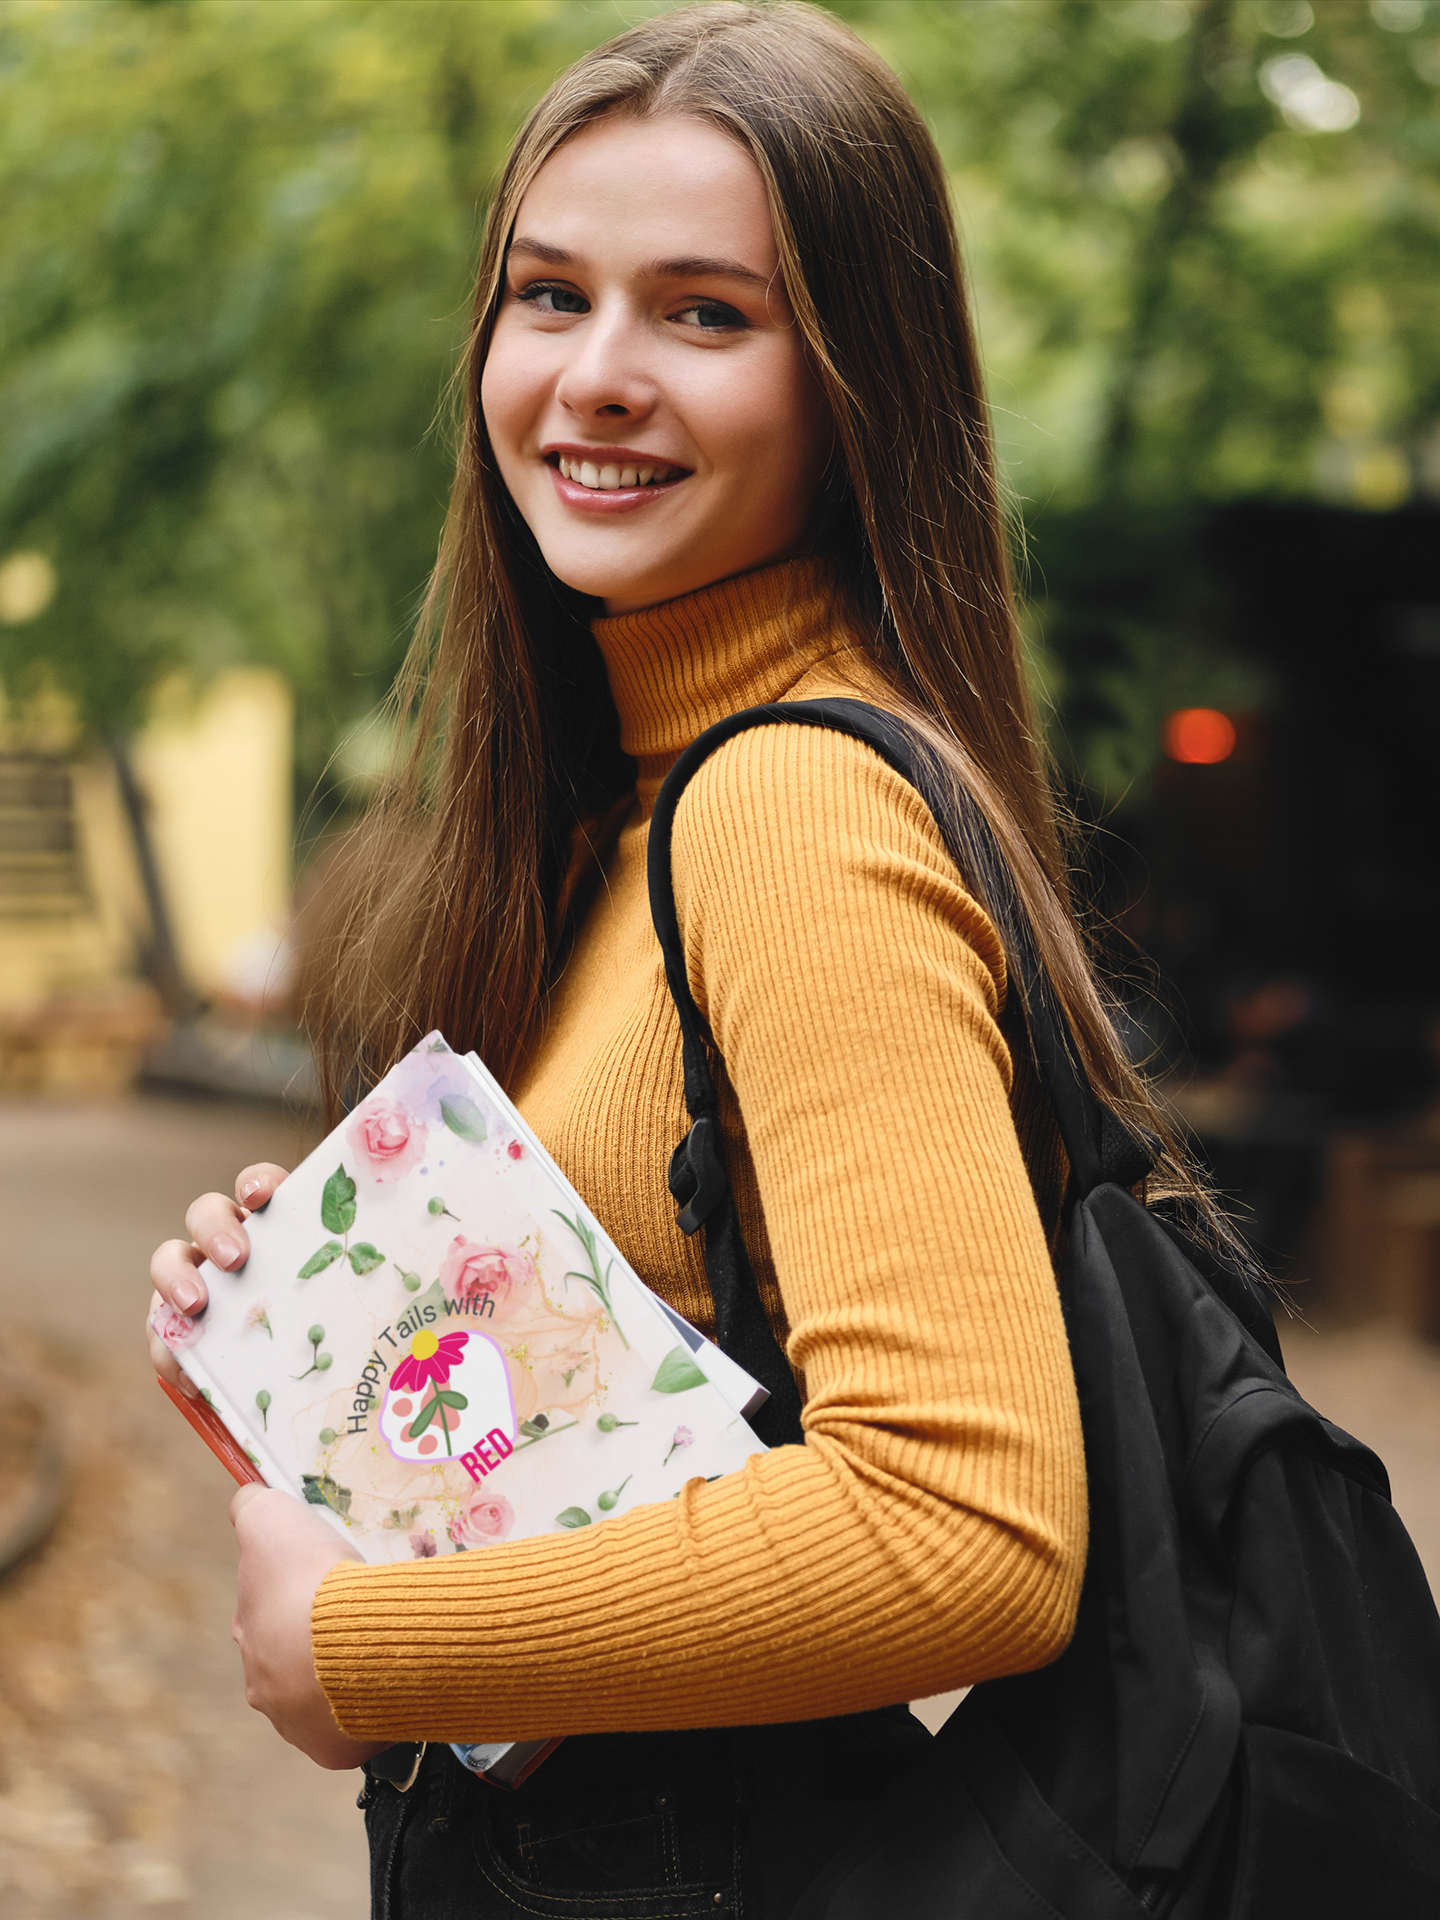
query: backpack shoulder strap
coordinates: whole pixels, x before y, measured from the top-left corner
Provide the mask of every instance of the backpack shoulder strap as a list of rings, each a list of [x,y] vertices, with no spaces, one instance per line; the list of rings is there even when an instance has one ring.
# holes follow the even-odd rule
[[[761,705],[732,714],[703,733],[682,754],[664,781],[649,827],[648,880],[651,912],[681,1026],[686,1104],[692,1120],[718,1122],[718,1104],[706,1050],[704,1023],[690,989],[672,884],[671,855],[675,814],[684,789],[706,759],[735,735],[759,726],[786,724],[824,727],[862,740],[909,782],[926,802],[963,877],[998,927],[1043,1087],[1052,1102],[1071,1167],[1071,1202],[1108,1180],[1129,1187],[1144,1175],[1154,1160],[1098,1102],[1077,1059],[1067,1029],[1040,967],[1021,906],[989,824],[977,804],[945,779],[930,753],[893,715],[859,700],[835,698]],[[689,1232],[700,1224],[719,1176],[712,1172],[707,1186],[685,1210],[680,1223]]]
[[[687,1235],[705,1228],[705,1265],[715,1305],[717,1343],[766,1388],[770,1399],[750,1423],[769,1446],[803,1440],[800,1399],[792,1371],[771,1330],[753,1275],[722,1156],[719,1099],[711,1066],[706,1025],[691,992],[673,890],[671,859],[675,814],[686,785],[706,759],[728,740],[754,727],[779,724],[820,726],[864,740],[913,786],[930,806],[953,857],[1000,929],[1043,1084],[1051,1098],[1071,1165],[1071,1202],[1108,1179],[1129,1186],[1148,1169],[1149,1157],[1094,1098],[1044,981],[1001,855],[981,811],[971,801],[956,821],[954,795],[920,745],[891,715],[858,700],[827,699],[758,706],[732,714],[702,734],[679,758],[662,786],[650,824],[647,872],[650,906],[681,1031],[684,1095],[691,1126],[671,1157],[667,1183],[680,1208],[676,1221]]]

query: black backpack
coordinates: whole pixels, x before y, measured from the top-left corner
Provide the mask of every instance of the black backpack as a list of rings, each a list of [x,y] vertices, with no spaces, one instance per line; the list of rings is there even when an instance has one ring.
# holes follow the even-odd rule
[[[1031,1047],[1069,1155],[1068,1246],[1058,1281],[1079,1392],[1090,1491],[1091,1543],[1076,1630],[1067,1651],[1044,1671],[979,1684],[799,1902],[793,1920],[1129,1920],[1417,1920],[1440,1915],[1440,1616],[1375,1454],[1310,1408],[1286,1378],[1268,1307],[1247,1281],[1130,1193],[1150,1161],[1092,1094],[1039,968],[988,826],[972,803],[960,819],[924,751],[893,717],[857,701],[834,699],[754,707],[713,726],[683,754],[663,785],[649,830],[649,901],[681,1027],[689,1132],[673,1155],[668,1176],[686,1233],[702,1226],[720,1344],[772,1392],[756,1426],[770,1445],[801,1439],[799,1394],[761,1306],[719,1154],[719,1111],[703,1022],[689,990],[669,871],[674,812],[684,785],[707,756],[742,729],[771,724],[825,726],[863,739],[927,799],[960,869],[996,918],[1020,991]]]

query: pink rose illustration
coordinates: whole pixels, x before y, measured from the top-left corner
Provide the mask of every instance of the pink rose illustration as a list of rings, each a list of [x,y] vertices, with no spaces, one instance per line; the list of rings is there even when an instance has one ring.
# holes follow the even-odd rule
[[[534,1276],[533,1262],[528,1255],[485,1246],[457,1234],[440,1267],[439,1280],[446,1295],[456,1303],[490,1294],[498,1305],[506,1300],[516,1285],[522,1285]]]
[[[201,1322],[181,1314],[172,1307],[162,1304],[156,1308],[151,1317],[150,1325],[165,1345],[173,1352],[194,1345],[204,1331]]]
[[[372,1095],[357,1108],[346,1130],[346,1139],[354,1153],[379,1182],[395,1182],[423,1159],[428,1139],[427,1129],[414,1115],[394,1101],[379,1095]]]
[[[477,1490],[449,1525],[449,1537],[455,1545],[468,1548],[504,1539],[510,1532],[515,1522],[515,1512],[510,1502],[502,1496]]]

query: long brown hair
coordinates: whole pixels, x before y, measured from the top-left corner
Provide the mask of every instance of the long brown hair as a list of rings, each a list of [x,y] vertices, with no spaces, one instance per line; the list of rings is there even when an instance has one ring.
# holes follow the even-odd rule
[[[587,601],[551,575],[499,477],[477,399],[516,212],[536,172],[563,142],[604,114],[682,114],[712,121],[749,151],[765,183],[788,296],[835,419],[839,454],[826,489],[825,545],[838,555],[849,614],[902,713],[987,814],[1047,974],[1098,1094],[1130,1128],[1169,1135],[1152,1097],[1118,1042],[1076,920],[1047,758],[1027,689],[982,380],[942,161],[920,116],[894,75],[855,34],[817,7],[704,4],[652,18],[588,54],[556,81],[517,135],[490,211],[462,372],[457,474],[435,575],[395,698],[415,741],[397,780],[342,852],[326,929],[310,962],[306,1012],[332,1103],[433,1027],[478,1050],[502,1082],[513,1078],[534,1034],[562,935],[561,896],[586,830],[630,785]]]

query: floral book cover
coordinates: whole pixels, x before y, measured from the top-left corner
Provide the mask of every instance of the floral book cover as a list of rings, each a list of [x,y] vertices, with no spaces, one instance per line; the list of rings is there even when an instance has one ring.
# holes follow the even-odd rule
[[[247,1223],[252,1256],[235,1274],[203,1265],[211,1305],[197,1320],[163,1310],[156,1328],[264,1480],[321,1508],[369,1562],[482,1551],[502,1540],[588,1527],[641,1504],[670,1500],[692,1476],[719,1477],[765,1449],[742,1418],[764,1398],[752,1380],[644,1287],[475,1055],[459,1056],[433,1033],[404,1058]]]

